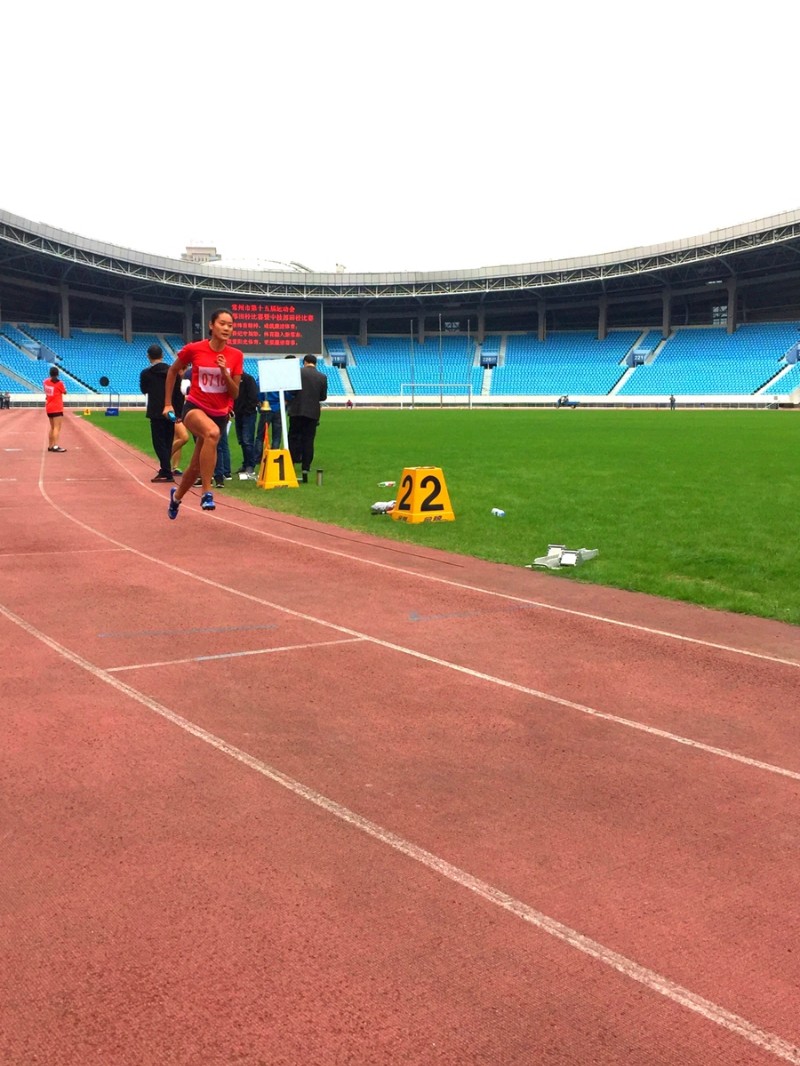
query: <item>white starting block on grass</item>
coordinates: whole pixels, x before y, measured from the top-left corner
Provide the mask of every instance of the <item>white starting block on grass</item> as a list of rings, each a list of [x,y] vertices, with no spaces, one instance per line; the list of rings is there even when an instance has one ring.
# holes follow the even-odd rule
[[[526,568],[532,569],[536,566],[541,566],[551,569],[555,569],[567,566],[576,566],[599,555],[599,550],[582,548],[576,550],[567,548],[563,545],[550,544],[547,555],[535,559],[532,564],[527,564]]]

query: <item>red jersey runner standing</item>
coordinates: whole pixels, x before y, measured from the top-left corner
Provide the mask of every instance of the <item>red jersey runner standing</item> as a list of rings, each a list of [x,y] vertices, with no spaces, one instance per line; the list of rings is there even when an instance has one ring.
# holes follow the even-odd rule
[[[59,377],[59,369],[53,365],[49,372],[49,377],[42,383],[45,395],[45,409],[49,422],[48,451],[62,453],[67,450],[59,446],[58,442],[63,422],[63,415],[64,411],[63,398],[67,391],[63,382]]]
[[[180,503],[199,475],[202,482],[201,509],[215,510],[214,496],[210,491],[220,434],[227,431],[228,417],[238,392],[243,368],[243,352],[228,345],[233,329],[233,317],[228,309],[216,309],[211,316],[208,339],[191,343],[182,348],[169,368],[165,385],[165,396],[170,397],[179,371],[191,366],[191,384],[184,403],[183,420],[186,428],[196,439],[195,448],[178,487],[171,490],[168,514],[171,519],[177,518]],[[162,414],[168,417],[174,412],[171,404],[166,403]]]

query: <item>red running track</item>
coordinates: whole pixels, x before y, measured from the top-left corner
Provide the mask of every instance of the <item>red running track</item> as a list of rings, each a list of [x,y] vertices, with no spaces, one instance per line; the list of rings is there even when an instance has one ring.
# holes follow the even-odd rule
[[[797,878],[800,800],[800,632],[796,628],[578,584],[309,523],[223,499],[212,515],[188,497],[176,522],[167,521],[165,487],[150,485],[153,463],[76,415],[66,416],[63,455],[47,454],[42,412],[11,411],[0,417],[0,647],[4,649],[0,811],[0,1061],[11,1066],[140,1066],[226,1064],[698,1064],[800,1063],[800,965]]]

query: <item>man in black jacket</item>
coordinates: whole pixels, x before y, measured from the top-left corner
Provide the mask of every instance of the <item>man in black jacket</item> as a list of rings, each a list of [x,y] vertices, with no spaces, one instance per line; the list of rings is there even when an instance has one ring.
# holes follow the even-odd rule
[[[313,355],[305,355],[300,373],[301,379],[301,390],[295,394],[289,409],[290,419],[288,437],[289,448],[293,463],[301,463],[302,481],[307,482],[314,455],[314,444],[321,411],[320,405],[327,399],[327,377],[316,369],[317,357]]]
[[[153,344],[146,350],[150,365],[140,373],[140,388],[147,398],[146,416],[150,421],[151,437],[155,453],[159,462],[159,470],[151,482],[173,482],[171,459],[174,431],[174,423],[164,416],[166,376],[169,368],[163,361],[163,349],[157,344]],[[172,399],[173,406],[179,411],[182,398],[180,394],[180,377],[176,381],[178,396]]]
[[[257,414],[259,407],[259,396],[257,383],[253,376],[245,371],[241,377],[238,395],[234,402],[234,422],[237,439],[242,450],[242,465],[238,473],[245,473],[249,476],[254,476],[255,465],[257,461],[255,439]]]

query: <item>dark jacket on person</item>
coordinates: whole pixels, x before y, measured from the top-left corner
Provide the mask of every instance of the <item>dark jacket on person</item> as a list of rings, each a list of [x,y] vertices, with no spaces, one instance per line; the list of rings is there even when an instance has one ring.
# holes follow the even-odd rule
[[[320,404],[327,399],[327,377],[313,366],[303,365],[300,370],[301,382],[301,390],[295,394],[289,409],[289,414],[293,416],[300,416],[318,421],[321,413]]]
[[[166,363],[160,361],[152,364],[143,370],[140,375],[140,389],[147,397],[146,417],[149,419],[162,418],[165,404],[165,389],[166,379],[169,367]],[[171,403],[177,413],[181,412],[183,405],[183,395],[180,389],[180,376],[176,380]]]
[[[251,374],[243,372],[240,382],[238,395],[234,402],[234,415],[238,417],[254,413],[259,409],[259,394],[257,382]]]

